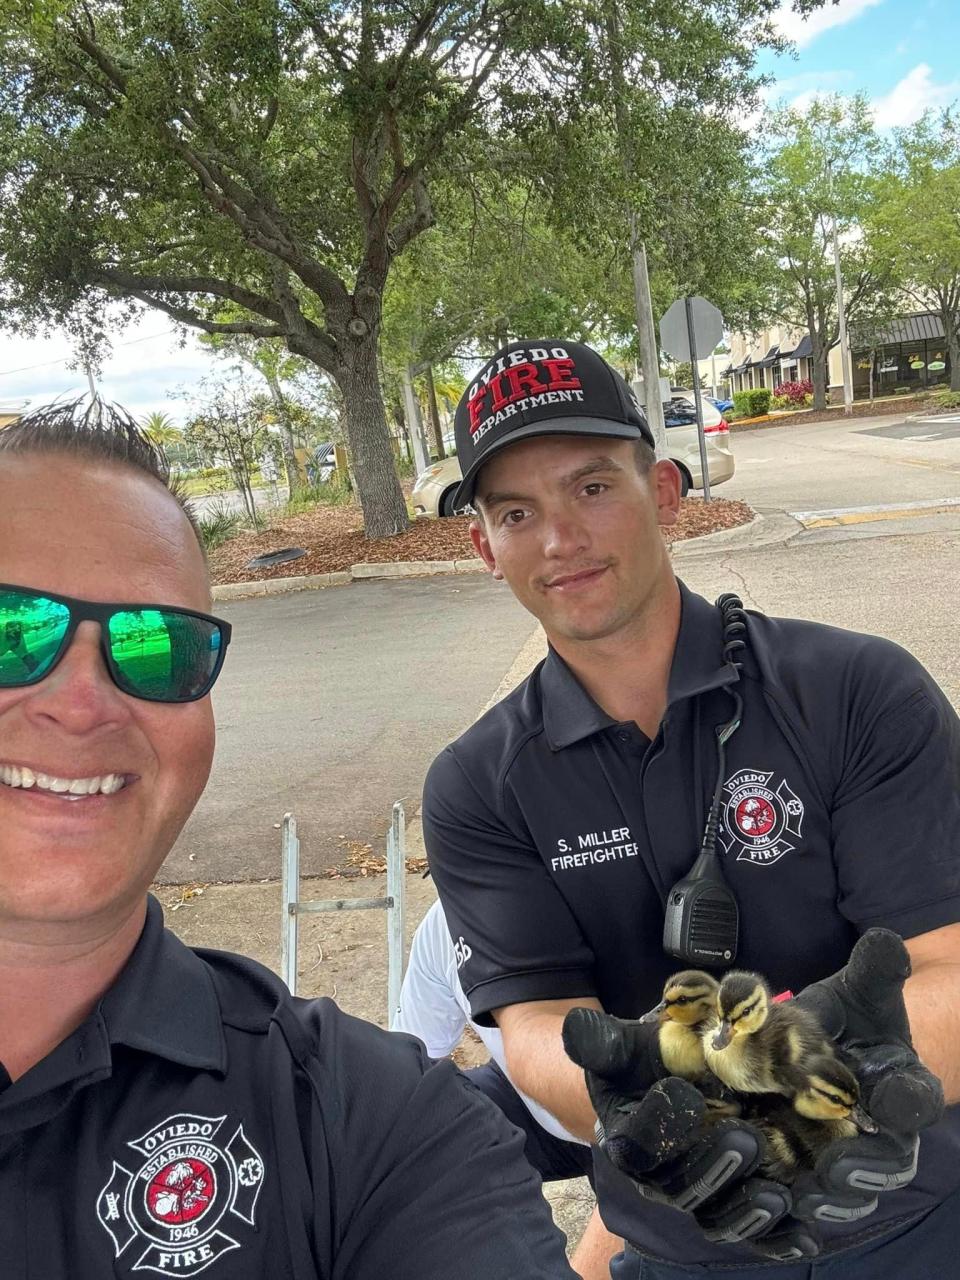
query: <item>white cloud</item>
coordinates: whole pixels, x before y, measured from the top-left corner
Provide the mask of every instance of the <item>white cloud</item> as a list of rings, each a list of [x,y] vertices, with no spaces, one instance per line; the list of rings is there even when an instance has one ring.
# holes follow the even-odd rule
[[[872,108],[877,128],[885,129],[910,125],[920,118],[927,109],[937,110],[945,108],[960,96],[960,79],[939,84],[933,81],[931,66],[921,62],[900,80],[889,93],[873,100]]]
[[[769,99],[789,98],[796,94],[814,92],[826,93],[840,90],[854,80],[854,72],[849,69],[823,69],[803,72],[777,80],[765,88],[765,96]]]
[[[167,412],[175,421],[183,421],[189,410],[188,403],[174,396],[179,387],[194,387],[202,377],[213,372],[217,362],[191,335],[182,347],[168,320],[154,314],[128,326],[116,336],[113,349],[97,379],[99,394],[122,405],[137,417],[155,410]],[[59,330],[34,339],[3,334],[0,364],[0,405],[28,400],[36,406],[59,397],[84,394],[89,386],[84,371],[67,367],[74,353],[70,338]]]
[[[861,16],[867,10],[883,2],[883,0],[840,0],[834,4],[828,3],[805,18],[793,12],[789,0],[785,0],[774,15],[774,23],[781,34],[802,48],[827,31],[838,26],[845,25]]]

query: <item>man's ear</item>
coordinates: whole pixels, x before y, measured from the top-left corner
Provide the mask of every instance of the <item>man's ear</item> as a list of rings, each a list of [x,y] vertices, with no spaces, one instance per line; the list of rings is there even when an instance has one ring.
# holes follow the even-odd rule
[[[670,460],[660,460],[654,464],[651,480],[654,488],[658,514],[658,523],[662,526],[670,526],[677,523],[679,516],[681,496],[681,475],[677,465]]]
[[[469,532],[471,540],[478,555],[483,561],[495,580],[502,581],[504,576],[497,566],[496,559],[490,546],[483,521],[479,519],[474,519],[469,526]]]

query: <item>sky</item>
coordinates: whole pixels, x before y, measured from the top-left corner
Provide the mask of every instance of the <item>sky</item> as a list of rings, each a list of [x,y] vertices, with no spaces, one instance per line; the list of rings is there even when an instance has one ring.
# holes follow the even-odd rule
[[[778,27],[796,45],[795,54],[762,55],[758,67],[775,78],[765,95],[767,100],[804,108],[817,93],[865,93],[870,100],[879,129],[886,130],[913,123],[927,108],[940,109],[960,98],[960,70],[955,53],[960,44],[960,4],[955,0],[838,0],[801,21],[786,3],[778,13]],[[105,398],[119,402],[138,417],[153,411],[165,412],[182,424],[190,410],[189,393],[218,363],[191,335],[181,343],[166,316],[153,312],[119,334],[112,355],[106,362],[97,387]],[[68,368],[72,348],[65,335],[54,333],[33,339],[14,337],[0,330],[0,412],[28,401],[38,405],[59,396],[83,393],[88,385],[83,372]]]

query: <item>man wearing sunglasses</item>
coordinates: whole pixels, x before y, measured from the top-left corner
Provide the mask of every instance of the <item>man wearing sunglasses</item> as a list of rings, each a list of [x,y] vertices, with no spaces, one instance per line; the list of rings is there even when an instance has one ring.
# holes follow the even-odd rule
[[[229,624],[210,615],[207,570],[192,521],[170,488],[164,462],[128,419],[95,404],[40,410],[0,433],[0,1206],[0,1251],[4,1280],[149,1274],[287,1280],[427,1280],[451,1275],[488,1280],[573,1276],[516,1132],[447,1064],[429,1066],[423,1047],[410,1038],[388,1035],[340,1013],[330,1002],[294,1001],[273,974],[237,956],[188,950],[166,931],[148,887],[204,789],[214,753],[214,725],[209,696],[231,640]]]

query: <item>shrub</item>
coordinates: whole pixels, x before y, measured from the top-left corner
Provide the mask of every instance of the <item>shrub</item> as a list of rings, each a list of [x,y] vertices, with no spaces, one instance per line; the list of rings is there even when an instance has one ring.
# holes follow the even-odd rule
[[[939,408],[948,409],[960,409],[960,392],[946,390],[938,393],[933,397],[933,401]]]
[[[786,400],[794,407],[799,407],[810,402],[806,397],[812,398],[813,386],[809,379],[780,383],[774,390],[775,397]]]
[[[284,514],[298,514],[311,509],[318,505],[328,505],[332,506],[345,505],[352,500],[352,490],[348,476],[336,470],[329,480],[308,485],[284,505]]]
[[[221,502],[210,505],[205,514],[198,517],[197,525],[204,548],[208,551],[214,550],[238,534],[247,523],[243,512]]]
[[[771,391],[765,387],[756,389],[734,392],[733,398],[735,414],[737,418],[762,416],[769,411],[771,399]]]

